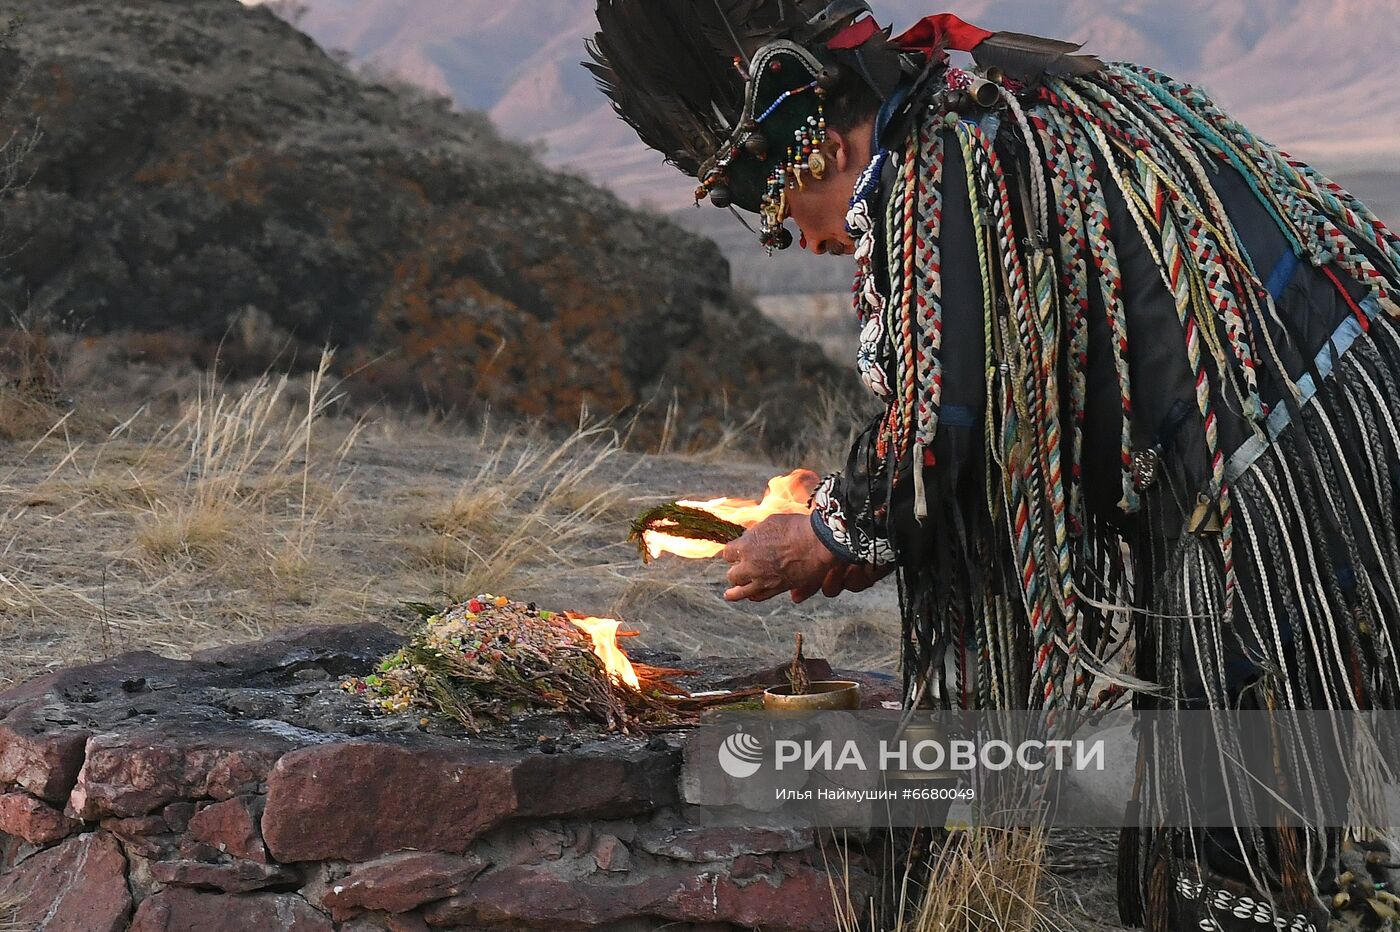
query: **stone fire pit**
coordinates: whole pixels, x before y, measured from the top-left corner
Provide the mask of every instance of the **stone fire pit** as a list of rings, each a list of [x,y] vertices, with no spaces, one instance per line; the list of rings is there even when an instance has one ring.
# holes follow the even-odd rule
[[[683,734],[636,738],[600,735],[546,719],[484,737],[453,735],[412,715],[376,717],[338,685],[398,646],[400,638],[378,624],[300,629],[258,643],[202,652],[183,662],[141,652],[44,676],[0,696],[0,898],[20,901],[24,927],[66,932],[207,932],[470,929],[615,930],[822,932],[835,927],[826,863],[846,857],[854,886],[870,883],[862,851],[778,822],[737,827],[683,801],[678,784]],[[730,661],[703,663],[708,686],[779,682],[779,671],[755,672]],[[867,702],[891,698],[891,688],[872,681]],[[823,661],[810,661],[813,680],[832,674]]]

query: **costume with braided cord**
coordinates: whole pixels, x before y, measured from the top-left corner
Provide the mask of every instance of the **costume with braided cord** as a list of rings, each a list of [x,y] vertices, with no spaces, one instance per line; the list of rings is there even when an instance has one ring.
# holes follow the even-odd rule
[[[857,369],[885,408],[854,445],[846,471],[826,478],[814,497],[814,527],[848,561],[897,565],[903,615],[905,703],[932,707],[1030,709],[1069,715],[1131,702],[1136,708],[1393,709],[1400,698],[1400,536],[1396,519],[1400,479],[1400,240],[1348,192],[1231,119],[1201,90],[1137,64],[1102,64],[1069,44],[977,29],[943,14],[892,40],[859,2],[708,0],[663,4],[602,0],[592,68],[641,136],[702,182],[698,195],[759,213],[769,249],[791,242],[782,225],[785,186],[819,175],[827,105],[843,80],[865,80],[880,98],[873,158],[853,193],[847,226],[857,245],[852,324],[861,332]],[[1125,832],[1120,853],[1120,911],[1150,929],[1375,928],[1397,908],[1384,838],[1360,806],[1355,825],[1320,831],[1155,829],[1150,801],[1172,791],[1171,767],[1147,767],[1137,781],[1141,830]],[[1148,733],[1160,761],[1199,753],[1191,735]],[[970,51],[975,66],[955,68],[947,51]]]

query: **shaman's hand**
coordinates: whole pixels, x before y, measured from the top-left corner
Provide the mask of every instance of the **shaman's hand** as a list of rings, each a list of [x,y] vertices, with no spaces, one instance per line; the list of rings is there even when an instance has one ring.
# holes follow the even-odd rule
[[[807,515],[775,515],[750,528],[743,536],[727,545],[723,556],[731,566],[726,577],[731,586],[723,596],[729,601],[763,601],[790,590],[795,601],[802,601],[822,587],[828,576],[848,567],[817,536]]]
[[[820,585],[820,590],[827,598],[833,598],[844,592],[859,592],[868,589],[894,571],[894,564],[880,565],[862,563],[852,564],[841,563],[829,571]],[[792,596],[794,602],[799,603],[815,594],[816,588],[808,590],[793,589]]]

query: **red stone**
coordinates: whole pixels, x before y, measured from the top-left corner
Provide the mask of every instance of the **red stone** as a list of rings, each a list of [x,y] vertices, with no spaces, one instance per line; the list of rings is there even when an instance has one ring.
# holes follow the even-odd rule
[[[45,932],[118,932],[124,928],[133,903],[126,883],[126,862],[116,841],[107,833],[95,832],[71,838],[54,847],[33,855],[0,879],[0,901],[18,901],[17,925],[22,928],[41,929]]]
[[[657,834],[644,833],[637,839],[637,845],[649,853],[673,859],[700,863],[732,859],[741,855],[753,855],[804,850],[814,844],[810,831],[784,827],[758,827],[754,828],[714,826],[710,827],[681,827]]]
[[[793,876],[781,875],[739,882],[714,868],[688,864],[685,870],[632,872],[633,882],[617,883],[618,878],[599,875],[591,878],[555,868],[517,866],[494,869],[481,875],[460,895],[424,907],[424,919],[433,927],[503,926],[515,929],[563,930],[618,923],[724,923],[771,932],[828,932],[836,927],[830,881],[825,871],[810,867]],[[853,872],[851,896],[857,902],[864,898],[869,878]]]
[[[393,914],[379,913],[368,913],[350,921],[341,923],[338,928],[342,932],[432,932],[426,922],[416,913]]]
[[[202,861],[212,863],[218,862],[223,854],[217,848],[204,842],[197,841],[186,836],[180,839],[177,850],[182,859]]]
[[[147,816],[121,819],[113,818],[101,819],[100,826],[110,832],[125,845],[128,853],[134,852],[144,857],[150,858],[159,857],[163,847],[160,836],[168,834],[168,826],[161,816]]]
[[[295,872],[278,866],[248,861],[235,861],[231,863],[209,863],[192,860],[154,861],[150,866],[152,879],[168,885],[210,887],[229,893],[244,893],[276,885],[295,884],[299,879]]]
[[[837,927],[832,892],[832,880],[824,870],[808,868],[794,876],[781,876],[774,882],[764,879],[741,883],[731,877],[712,873],[689,880],[682,891],[668,899],[661,914],[667,918],[678,919],[724,921],[743,927],[761,928],[768,932],[826,932]],[[853,877],[850,897],[853,902],[862,902],[866,892],[860,877]]]
[[[0,832],[20,838],[33,845],[46,845],[62,839],[79,827],[80,823],[68,818],[64,813],[23,792],[13,792],[0,795]]]
[[[388,932],[429,932],[429,927],[424,919],[416,914],[406,914],[402,915],[393,915],[387,918]]]
[[[649,911],[645,904],[664,896],[651,879],[622,885],[562,877],[547,868],[522,866],[496,868],[478,878],[463,894],[426,906],[422,913],[428,924],[435,927],[476,926],[498,926],[523,929],[567,929],[615,923],[647,916]]]
[[[601,870],[611,872],[624,872],[630,869],[630,855],[628,849],[617,837],[605,834],[599,837],[592,850],[592,856],[597,866]]]
[[[729,870],[729,876],[739,880],[769,875],[775,871],[775,866],[772,856],[766,856],[745,854],[734,858]]]
[[[179,801],[166,806],[162,811],[162,816],[169,830],[173,832],[184,832],[196,810],[195,804],[187,801]]]
[[[52,803],[65,803],[74,786],[84,758],[85,734],[68,732],[36,734],[26,733],[7,723],[0,726],[0,786],[21,786],[37,797]]]
[[[145,899],[136,912],[129,932],[267,932],[334,932],[330,920],[299,897],[288,894],[267,894],[233,895],[201,892],[184,888],[172,887]]]
[[[518,808],[509,764],[487,758],[467,760],[449,751],[412,751],[381,744],[329,744],[292,751],[279,762],[268,779],[267,801],[261,824],[263,839],[278,862],[334,859],[358,861],[402,849],[463,853],[476,837],[508,818]],[[346,812],[358,813],[360,818],[345,819]]]
[[[207,843],[236,858],[263,863],[267,863],[267,853],[259,832],[254,797],[238,797],[201,808],[188,822],[188,833],[197,840]]]
[[[107,816],[129,817],[146,815],[180,799],[226,799],[256,790],[288,745],[283,739],[242,731],[203,733],[151,730],[94,736],[88,743],[86,757],[69,801],[69,812],[88,821]]]
[[[355,919],[339,923],[338,928],[341,932],[432,932],[425,921],[416,913],[391,914],[379,912],[362,914]]]
[[[169,831],[168,826],[163,817],[157,815],[151,816],[124,818],[110,818],[101,820],[101,827],[114,833],[132,836],[151,836],[165,834]]]
[[[415,852],[388,856],[356,867],[344,878],[333,883],[323,899],[323,905],[332,909],[333,917],[339,920],[348,918],[359,910],[404,913],[430,902],[457,895],[488,865],[477,857],[463,857],[438,853],[419,853]]]
[[[530,854],[526,859],[530,863],[538,863],[545,860],[556,860],[561,857],[568,838],[559,832],[536,826],[528,829],[525,834]]]
[[[614,749],[604,753],[526,753],[514,768],[513,780],[519,805],[517,815],[536,818],[560,817],[609,819],[645,813],[676,802],[680,757],[679,750],[665,752]]]
[[[475,746],[411,750],[376,742],[320,745],[293,751],[280,760],[268,780],[267,801],[260,828],[271,855],[280,863],[332,859],[359,861],[402,849],[462,853],[482,834],[512,818],[567,815],[608,817],[637,814],[671,802],[675,796],[675,757],[639,749],[609,754],[543,754],[536,752],[500,752]],[[363,814],[363,818],[345,819],[346,811]]]

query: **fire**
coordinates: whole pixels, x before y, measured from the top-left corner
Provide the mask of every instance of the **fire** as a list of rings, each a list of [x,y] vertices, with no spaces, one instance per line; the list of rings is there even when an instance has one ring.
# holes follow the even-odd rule
[[[722,519],[748,528],[775,514],[810,514],[809,498],[821,478],[808,469],[797,469],[788,474],[771,479],[761,502],[743,499],[722,498],[705,501],[681,501],[676,504],[706,511]],[[684,558],[703,559],[721,554],[725,545],[717,542],[676,537],[648,529],[643,536],[651,558],[655,559],[663,553],[670,553]]]
[[[619,622],[612,619],[580,616],[570,613],[568,617],[576,626],[590,636],[593,644],[593,651],[613,679],[635,690],[641,689],[639,679],[630,661],[617,643]]]

